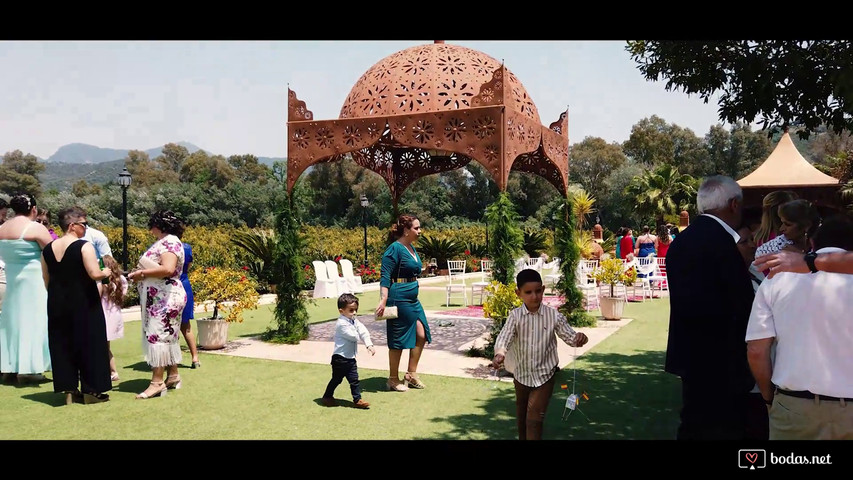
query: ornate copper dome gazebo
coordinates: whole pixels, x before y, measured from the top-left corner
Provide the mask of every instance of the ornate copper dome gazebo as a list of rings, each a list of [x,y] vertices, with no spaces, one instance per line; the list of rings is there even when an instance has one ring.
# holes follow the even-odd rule
[[[412,47],[383,58],[360,77],[345,100],[338,119],[317,121],[293,90],[288,89],[288,151],[287,188],[291,192],[297,179],[310,166],[317,163],[341,160],[348,154],[358,164],[381,175],[389,186],[395,210],[399,199],[406,188],[422,176],[456,169],[474,160],[484,165],[502,192],[506,189],[509,172],[514,170],[542,176],[566,196],[568,168],[568,111],[547,127],[541,124],[536,106],[519,80],[501,63],[486,54],[465,47],[438,42]]]

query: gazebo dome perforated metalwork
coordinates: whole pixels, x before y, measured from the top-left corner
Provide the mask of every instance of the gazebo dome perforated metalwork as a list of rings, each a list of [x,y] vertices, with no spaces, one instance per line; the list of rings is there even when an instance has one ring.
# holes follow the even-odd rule
[[[486,54],[465,47],[437,42],[401,50],[381,60],[361,76],[346,99],[337,120],[316,121],[304,102],[299,100],[293,90],[288,89],[288,156],[287,189],[291,191],[297,179],[310,166],[317,163],[339,160],[350,154],[356,163],[381,175],[389,186],[395,206],[404,190],[420,177],[459,168],[474,159],[485,167],[501,190],[505,190],[509,173],[513,169],[546,178],[565,197],[568,172],[568,112],[562,113],[559,119],[546,127],[541,124],[537,108],[520,81],[502,64]]]

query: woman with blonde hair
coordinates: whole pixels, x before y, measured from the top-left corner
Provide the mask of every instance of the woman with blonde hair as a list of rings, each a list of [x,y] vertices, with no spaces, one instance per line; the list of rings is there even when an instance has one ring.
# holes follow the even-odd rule
[[[781,227],[781,220],[778,213],[779,207],[785,203],[799,198],[794,192],[786,190],[780,190],[771,192],[764,196],[762,204],[762,212],[761,223],[756,232],[754,238],[756,246],[760,246],[778,235]]]
[[[783,250],[790,250],[805,254],[812,249],[811,240],[819,226],[821,221],[818,210],[808,201],[803,199],[798,199],[782,204],[778,209],[778,213],[781,220],[780,235],[757,248],[755,257],[775,253]]]

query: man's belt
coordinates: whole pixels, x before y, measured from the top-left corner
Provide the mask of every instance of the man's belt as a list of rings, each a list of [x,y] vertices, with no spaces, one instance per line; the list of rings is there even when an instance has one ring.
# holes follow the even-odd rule
[[[777,388],[777,392],[784,395],[798,398],[811,399],[817,399],[825,401],[838,401],[843,400],[846,402],[853,402],[853,398],[842,398],[818,394],[813,393],[809,391],[790,391]]]

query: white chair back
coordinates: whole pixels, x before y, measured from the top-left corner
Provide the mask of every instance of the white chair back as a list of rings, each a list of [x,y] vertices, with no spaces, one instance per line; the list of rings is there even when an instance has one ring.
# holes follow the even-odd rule
[[[364,291],[361,276],[355,276],[353,265],[350,260],[342,258],[339,262],[342,275],[347,283],[348,289],[355,293],[363,293]]]
[[[464,306],[468,305],[465,280],[464,281],[464,276],[466,268],[466,260],[448,260],[448,283],[446,286],[446,306],[449,306],[451,298],[454,292],[457,292],[461,294],[462,302]]]
[[[313,298],[335,298],[339,295],[338,290],[338,283],[336,280],[329,277],[326,266],[324,262],[315,260],[312,264],[314,268],[315,276],[315,284],[313,292]]]
[[[544,260],[540,257],[532,258],[525,261],[525,268],[533,269],[541,273],[542,268],[544,264]]]
[[[340,275],[337,263],[331,260],[324,261],[329,279],[336,283],[337,290],[339,295],[345,293],[353,293],[349,287],[348,283],[345,278]]]
[[[493,263],[492,260],[481,259],[480,264],[481,262],[481,281],[486,282],[490,281]]]
[[[448,260],[448,277],[449,283],[464,283],[464,277],[461,275],[464,275],[466,270],[466,260]]]

